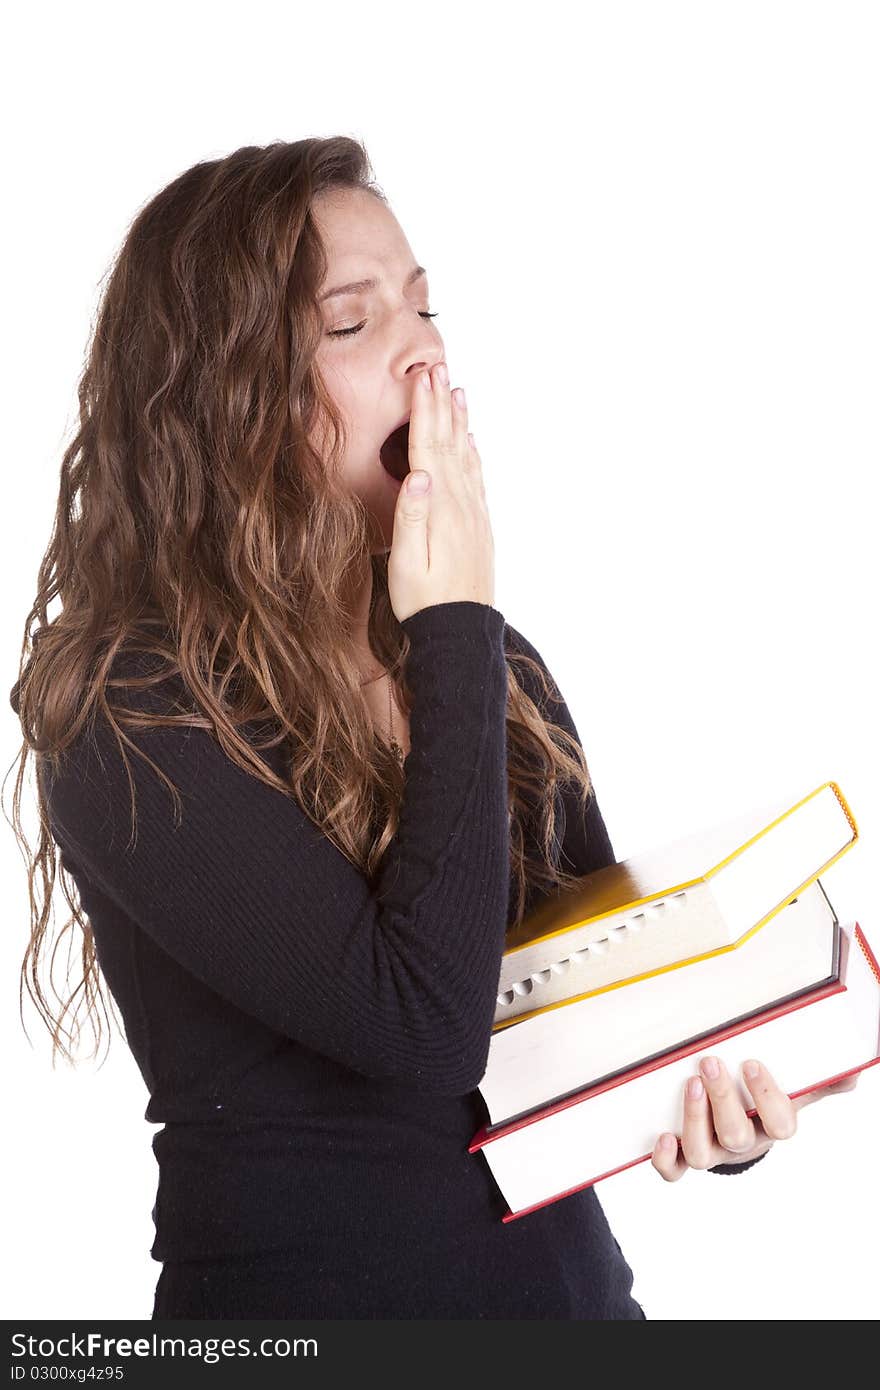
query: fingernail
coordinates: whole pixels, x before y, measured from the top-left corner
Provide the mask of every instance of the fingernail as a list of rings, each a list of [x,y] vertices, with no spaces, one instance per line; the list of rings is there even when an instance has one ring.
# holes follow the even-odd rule
[[[441,384],[445,386],[448,385],[449,379],[446,364],[441,362],[437,368],[437,377]]]
[[[712,1080],[717,1079],[720,1073],[720,1067],[717,1059],[713,1057],[709,1057],[702,1060],[700,1065],[703,1072],[706,1077]]]
[[[760,1068],[758,1062],[753,1060],[749,1060],[744,1063],[743,1070],[746,1077],[750,1079],[755,1079],[759,1074]]]
[[[429,485],[429,475],[423,471],[416,471],[410,473],[407,479],[407,492],[415,494],[421,494],[426,492]]]
[[[689,1079],[687,1083],[687,1093],[689,1098],[693,1100],[697,1100],[701,1098],[704,1092],[703,1084],[701,1080],[697,1075]]]
[[[673,1135],[667,1133],[660,1136],[659,1143],[659,1148],[666,1152],[670,1151],[677,1142]]]
[[[421,382],[426,389],[430,391],[432,388],[431,378],[429,372],[423,372],[421,375]]]
[[[454,400],[459,407],[463,409],[466,405],[465,391],[459,387],[454,390],[452,394]]]

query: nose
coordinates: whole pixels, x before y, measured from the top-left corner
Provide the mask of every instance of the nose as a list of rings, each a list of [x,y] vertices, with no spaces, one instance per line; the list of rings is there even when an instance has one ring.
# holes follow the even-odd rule
[[[432,320],[420,319],[419,324],[422,331],[410,324],[411,335],[401,343],[401,350],[397,365],[403,368],[404,377],[411,384],[416,380],[421,372],[430,370],[439,363],[446,360],[445,346]]]
[[[408,372],[415,373],[424,370],[430,370],[439,363],[446,361],[445,345],[442,341],[419,345],[415,350],[416,360],[411,363]]]
[[[429,367],[444,359],[445,346],[434,315],[426,317],[421,310],[417,310],[417,316],[412,314],[412,308],[410,304],[408,313],[404,316],[407,327],[404,331],[405,340],[408,338],[412,348],[423,356],[425,360],[420,364],[424,367]]]

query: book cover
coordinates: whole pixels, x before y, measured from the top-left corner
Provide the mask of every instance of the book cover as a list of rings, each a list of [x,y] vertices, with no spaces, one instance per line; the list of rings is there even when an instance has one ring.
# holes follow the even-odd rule
[[[492,1036],[486,1069],[479,1086],[492,1126],[514,1118],[552,1100],[562,1098],[684,1046],[690,1045],[839,979],[839,922],[818,879],[735,954],[709,957],[676,971],[630,982],[584,999],[560,1004],[531,1015]]]
[[[721,1057],[736,1083],[749,1116],[758,1113],[740,1075],[741,1062],[752,1055],[760,1058],[792,1099],[880,1062],[880,965],[858,922],[840,926],[841,977],[839,981],[635,1069],[499,1126],[483,1125],[473,1137],[468,1152],[483,1154],[509,1207],[502,1221],[512,1221],[650,1158],[657,1135],[664,1131],[681,1132],[683,1086],[707,1051]]]
[[[507,938],[501,964],[493,1031],[510,1026],[515,1020],[569,998],[577,998],[739,948],[856,843],[859,828],[837,782],[828,781],[794,804],[783,802],[607,866],[587,876],[577,890],[548,896]]]

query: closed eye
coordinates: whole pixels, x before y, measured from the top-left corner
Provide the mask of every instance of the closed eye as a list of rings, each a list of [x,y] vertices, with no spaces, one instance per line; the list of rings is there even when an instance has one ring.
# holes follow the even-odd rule
[[[339,330],[329,331],[327,335],[335,338],[353,335],[361,331],[366,324],[366,320],[353,327]],[[437,312],[419,311],[419,316],[425,319],[431,319],[437,316]]]

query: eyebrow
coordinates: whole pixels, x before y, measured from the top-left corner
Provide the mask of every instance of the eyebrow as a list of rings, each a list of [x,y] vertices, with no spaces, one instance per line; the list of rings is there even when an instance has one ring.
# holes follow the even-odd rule
[[[333,297],[375,289],[379,282],[374,278],[369,278],[338,286],[326,292],[319,297],[319,303]],[[426,269],[418,264],[410,273],[405,282],[405,287],[410,287],[418,278],[427,274]]]

